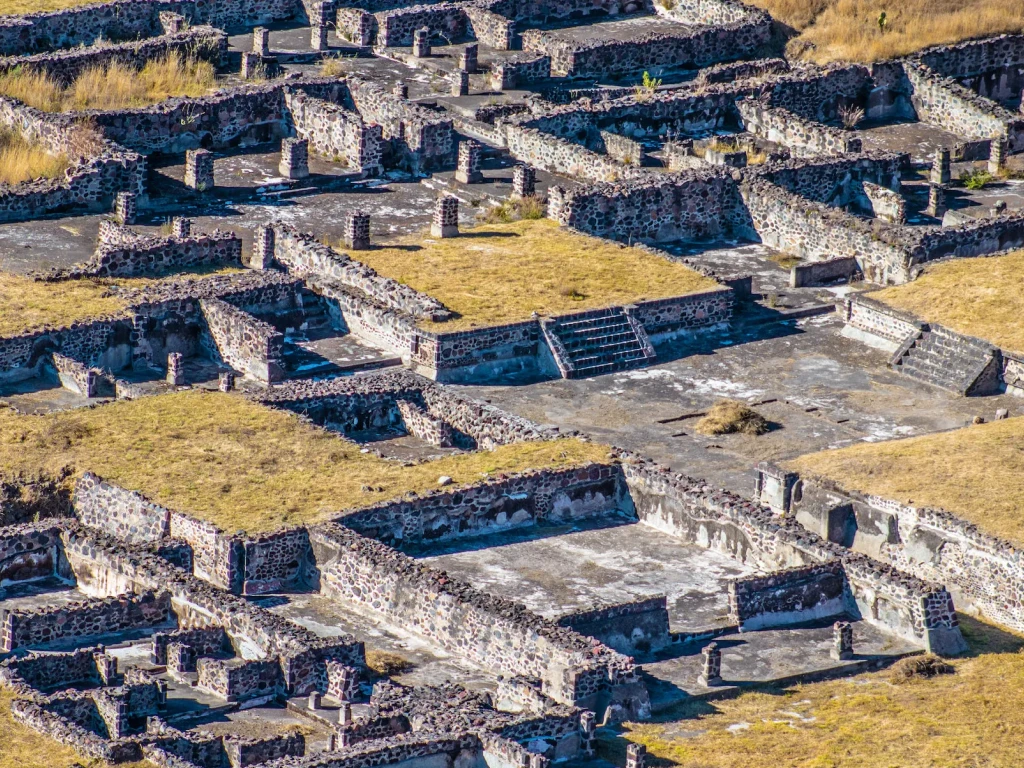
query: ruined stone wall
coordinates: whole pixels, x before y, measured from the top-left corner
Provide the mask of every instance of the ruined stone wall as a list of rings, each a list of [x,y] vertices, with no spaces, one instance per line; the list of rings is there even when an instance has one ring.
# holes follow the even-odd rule
[[[540,678],[545,693],[561,703],[591,702],[617,682],[633,679],[634,673],[631,660],[532,613],[519,604],[479,592],[468,585],[425,566],[376,541],[369,540],[334,522],[311,528],[310,536],[320,575],[321,593],[359,607],[461,655],[469,662],[508,674]]]
[[[611,41],[595,39],[572,40],[543,30],[527,30],[522,33],[523,49],[551,56],[552,75],[562,77],[611,77],[633,74],[655,67],[680,68],[697,68],[718,62],[748,56],[768,41],[771,29],[771,19],[765,15],[756,22],[742,22],[718,26],[696,27],[680,27],[679,33],[648,33],[633,40]]]
[[[630,168],[609,156],[592,151],[581,145],[535,129],[509,125],[504,130],[507,149],[516,159],[536,168],[576,178],[594,181],[612,182],[628,178],[636,178],[642,175],[638,169]]]
[[[215,298],[204,298],[199,301],[205,325],[199,341],[214,359],[219,358],[232,367],[264,384],[278,381],[284,377],[282,360],[284,337],[276,328],[237,308],[228,302]]]
[[[909,64],[905,68],[906,74],[912,86],[912,103],[921,121],[940,126],[968,139],[986,139],[994,136],[1007,137],[1009,152],[1024,151],[1024,119],[1019,114],[1015,115],[995,102],[981,96],[950,78],[944,78],[925,66]]]
[[[308,139],[313,150],[319,154],[336,161],[340,160],[352,168],[366,174],[379,174],[383,169],[383,134],[381,126],[366,124],[358,114],[328,101],[313,98],[301,93],[286,92],[285,100],[297,136]]]
[[[482,483],[452,491],[438,490],[414,499],[380,503],[337,518],[339,522],[363,535],[392,546],[421,548],[436,542],[477,536],[549,522],[559,523],[618,514],[630,515],[632,505],[621,481],[621,474],[615,466],[591,464],[577,469],[529,471],[501,480]]]
[[[169,594],[148,592],[138,596],[88,599],[57,606],[46,606],[33,609],[18,609],[5,611],[0,629],[0,652],[9,652],[17,648],[43,644],[69,637],[97,636],[126,630],[156,626],[168,621],[171,616]]]
[[[415,315],[436,320],[443,320],[450,316],[450,312],[437,300],[386,277],[380,275],[371,268],[316,241],[312,235],[301,233],[289,226],[277,224],[273,226],[274,232],[274,259],[296,275],[316,277],[321,281],[333,281],[359,290],[385,306]]]
[[[708,170],[639,179],[615,184],[601,184],[570,190],[554,187],[549,192],[548,217],[585,233],[615,240],[630,240],[653,243],[673,240],[715,237],[728,231],[734,225],[742,205],[735,182],[722,171]],[[655,209],[661,213],[656,218],[650,215]]]
[[[851,600],[848,606],[867,621],[937,653],[958,653],[966,648],[949,593],[939,585],[925,581],[810,533],[794,518],[775,515],[766,507],[709,486],[704,482],[670,472],[654,462],[622,451],[622,468],[640,521],[668,534],[725,554],[768,571],[817,564],[838,560],[842,563]]]
[[[157,632],[152,635],[152,660],[154,664],[166,666],[168,646],[173,643],[189,646],[194,650],[197,656],[205,656],[225,653],[230,647],[230,642],[223,628],[219,627],[178,630],[170,632]]]
[[[21,525],[0,527],[0,595],[2,595],[4,586],[18,582],[47,577],[57,573],[60,557],[61,527],[52,521],[42,521],[37,523],[28,523]]]
[[[794,155],[804,157],[824,154],[831,155],[861,151],[861,141],[848,133],[817,122],[806,120],[785,109],[765,107],[758,101],[749,99],[736,102],[736,106],[743,118],[746,130],[769,141],[788,147]]]
[[[592,637],[623,654],[647,653],[663,648],[671,642],[666,596],[661,595],[621,604],[567,614],[558,619],[558,624],[571,628],[581,634]]]
[[[827,203],[832,206],[843,206],[863,198],[862,182],[868,181],[893,190],[899,190],[902,169],[909,166],[909,157],[904,154],[880,151],[832,157],[820,157],[809,160],[798,159],[771,163],[748,171],[747,178],[753,180],[762,179],[782,187],[812,202]]]
[[[51,281],[57,281],[87,277],[120,277],[154,275],[197,267],[212,266],[241,266],[242,243],[237,235],[216,230],[212,233],[181,238],[141,235],[108,220],[100,221],[99,241],[96,251],[89,260],[65,269],[56,269],[37,277]]]
[[[404,425],[409,434],[431,445],[441,447],[450,447],[454,445],[451,426],[441,419],[434,416],[411,400],[399,399],[397,405]]]
[[[642,325],[647,333],[653,337],[663,337],[681,331],[692,331],[727,323],[731,320],[735,306],[735,292],[728,288],[723,287],[681,296],[640,302],[627,308],[628,313]]]
[[[346,80],[350,97],[356,109],[366,122],[380,125],[383,129],[383,137],[389,144],[389,152],[395,164],[417,172],[442,169],[452,166],[455,161],[455,141],[451,119],[443,114],[398,97],[377,83],[353,78]]]
[[[108,483],[90,472],[85,472],[76,483],[73,500],[76,517],[85,525],[99,529],[126,541],[134,543],[153,542],[169,536],[171,510],[151,502],[140,494]]]
[[[419,333],[414,316],[407,312],[387,306],[357,289],[307,276],[306,282],[315,292],[326,299],[334,326],[345,329],[356,337],[382,349],[407,358],[412,348],[412,341]]]
[[[768,107],[785,109],[805,120],[821,123],[837,119],[839,107],[845,104],[867,104],[868,93],[871,89],[871,71],[863,65],[841,65],[835,64],[820,69],[796,70],[772,77],[766,87],[769,94]]]
[[[24,334],[0,339],[0,381],[15,382],[37,376],[41,365],[49,360],[51,351],[60,350],[61,354],[89,365],[100,358],[121,336],[130,333],[129,317],[126,312],[123,316],[77,323],[63,328],[43,328]]]
[[[492,89],[503,90],[521,88],[530,84],[546,80],[551,77],[551,56],[527,52],[512,55],[500,61],[496,61],[491,64]]]
[[[849,609],[845,580],[845,572],[841,561],[835,560],[824,563],[776,571],[766,576],[747,577],[731,580],[729,584],[730,618],[738,623],[742,629],[751,630],[796,624],[841,615]]]
[[[495,50],[503,51],[512,50],[515,40],[515,21],[485,9],[466,5],[462,8],[468,23],[468,30],[479,43]]]
[[[292,590],[304,585],[308,579],[311,566],[309,537],[305,528],[291,528],[246,538],[242,545],[244,556],[244,573],[243,594],[249,595]]]
[[[776,250],[810,261],[827,261],[838,252],[854,256],[866,279],[883,284],[898,284],[909,280],[910,247],[898,233],[877,222],[869,222],[830,206],[812,201],[767,182],[755,181],[742,185],[741,192],[755,232],[760,241]]]
[[[274,698],[284,692],[281,665],[276,661],[200,658],[197,661],[198,687],[230,702]]]
[[[1012,99],[1018,96],[1024,86],[1024,35],[1002,35],[994,38],[970,41],[948,46],[941,46],[920,52],[913,57],[942,76],[953,78],[965,86],[985,97],[995,100]]]
[[[5,73],[20,67],[43,73],[63,85],[68,85],[87,69],[108,66],[115,63],[140,69],[147,61],[161,58],[171,53],[177,53],[182,56],[210,62],[218,67],[227,54],[227,35],[221,31],[207,26],[196,26],[181,32],[127,43],[100,46],[24,56],[9,56],[0,58],[0,71]]]
[[[415,5],[405,8],[375,13],[378,28],[377,45],[387,47],[412,46],[415,31],[424,28],[429,29],[429,37],[443,41],[446,45],[463,40],[467,35],[468,20],[461,4],[450,2],[437,2],[427,5]]]
[[[30,695],[36,692],[70,687],[77,684],[82,685],[97,684],[101,682],[96,660],[96,654],[101,652],[99,647],[90,647],[64,653],[43,653],[31,652],[25,656],[10,658],[0,663],[0,683],[13,688],[21,695]]]
[[[912,263],[917,264],[951,256],[960,257],[981,256],[1024,247],[1024,213],[1017,212],[987,219],[979,219],[954,227],[933,228],[922,234],[914,251]]]
[[[224,748],[229,764],[234,768],[265,763],[289,757],[302,757],[305,753],[305,738],[302,733],[289,733],[280,735],[249,738],[234,736],[224,738]]]
[[[414,369],[441,382],[455,383],[461,381],[478,383],[516,372],[538,371],[538,346],[540,342],[540,327],[536,320],[451,333],[418,331],[411,357]]]

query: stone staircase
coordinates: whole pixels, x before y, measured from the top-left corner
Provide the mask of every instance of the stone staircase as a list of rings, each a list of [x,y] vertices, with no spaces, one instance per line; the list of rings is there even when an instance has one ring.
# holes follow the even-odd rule
[[[889,366],[895,371],[940,388],[963,396],[993,394],[999,390],[1001,370],[1001,354],[999,349],[982,340],[961,335],[938,325],[922,324],[920,330],[906,339],[890,360]]]
[[[563,378],[583,378],[631,368],[654,361],[656,355],[642,324],[630,316],[626,308],[616,307],[540,321],[543,331]]]

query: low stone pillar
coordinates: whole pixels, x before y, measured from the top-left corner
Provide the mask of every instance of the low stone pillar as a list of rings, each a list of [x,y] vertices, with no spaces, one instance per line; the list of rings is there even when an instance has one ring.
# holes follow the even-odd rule
[[[633,743],[627,746],[626,755],[626,768],[645,768],[646,762],[646,747],[640,744]]]
[[[346,248],[353,250],[367,250],[370,246],[370,215],[362,211],[349,213],[344,222],[344,240]]]
[[[171,35],[183,32],[186,28],[186,20],[183,15],[171,12],[160,12],[160,18],[165,34]]]
[[[716,643],[712,642],[702,649],[702,670],[697,681],[702,685],[708,687],[719,685],[722,681],[721,676],[721,652]]]
[[[183,354],[175,352],[168,355],[167,360],[167,367],[166,382],[174,386],[184,386],[185,380],[183,366]]]
[[[331,732],[329,739],[328,752],[333,752],[337,751],[338,747],[338,734]]]
[[[277,61],[270,57],[266,57],[254,52],[246,52],[242,54],[241,70],[240,75],[243,80],[262,79],[268,77],[271,63]]]
[[[353,722],[352,709],[351,703],[343,702],[339,710],[339,725],[348,725]]]
[[[466,140],[459,143],[457,169],[455,175],[456,180],[463,184],[480,183],[483,179],[480,169],[482,149],[478,142],[471,140]]]
[[[196,671],[196,655],[194,647],[178,643],[170,643],[167,648],[167,658],[166,665],[169,673],[179,675]]]
[[[253,247],[249,265],[253,269],[267,269],[271,267],[274,261],[275,239],[273,227],[269,225],[260,225],[255,229],[253,239]]]
[[[548,758],[543,755],[536,753],[530,753],[529,764],[530,768],[547,768],[550,762]]]
[[[199,192],[206,192],[214,188],[214,157],[212,153],[204,149],[186,150],[185,171],[185,185],[190,188]]]
[[[928,203],[925,212],[928,215],[941,219],[947,210],[946,193],[946,188],[942,185],[933,183],[929,185],[929,192]]]
[[[991,140],[988,162],[988,172],[993,175],[998,174],[1004,165],[1006,160],[1008,145],[1005,137],[998,137]]]
[[[167,694],[168,686],[166,680],[159,679],[156,680],[157,692],[157,706],[161,708],[165,707],[167,702]]]
[[[325,51],[329,49],[328,38],[329,26],[322,24],[313,24],[311,27],[311,41],[310,46],[312,51]]]
[[[126,225],[130,225],[135,223],[137,212],[137,197],[136,193],[123,191],[116,194],[114,209],[114,217],[119,224]]]
[[[429,29],[425,27],[415,30],[413,42],[413,56],[417,58],[426,58],[431,55],[430,34]]]
[[[518,164],[513,168],[512,187],[512,198],[519,198],[529,197],[535,195],[536,189],[536,174],[535,169],[530,166],[523,164]]]
[[[1005,215],[1007,208],[1007,203],[1003,200],[1000,199],[995,202],[992,209],[992,217],[999,217]]]
[[[308,709],[311,711],[317,711],[321,709],[322,701],[322,695],[317,691],[313,691],[309,693],[308,702]]]
[[[407,99],[409,94],[407,84],[404,82],[397,82],[392,89],[392,93],[402,99]]]
[[[226,393],[232,391],[235,386],[235,374],[231,372],[220,373],[218,384],[219,391]]]
[[[118,663],[117,658],[104,652],[93,653],[93,656],[97,669],[100,680],[104,686],[111,686],[115,685],[115,679],[118,674]]]
[[[459,202],[457,198],[445,194],[436,201],[431,228],[431,236],[441,238],[449,238],[458,236],[459,232],[458,225],[458,216]]]
[[[951,177],[951,166],[950,149],[943,148],[936,151],[930,173],[930,183],[937,185],[944,185],[950,183]]]
[[[469,95],[469,74],[460,70],[456,70],[451,77],[451,95],[456,97]]]
[[[851,622],[839,621],[834,623],[833,628],[833,646],[830,653],[831,657],[836,660],[848,660],[853,658],[853,632]]]
[[[262,27],[255,27],[253,30],[253,39],[252,52],[261,56],[266,56],[270,55],[269,35],[269,29]]]
[[[279,164],[279,173],[287,179],[302,179],[309,176],[308,159],[308,140],[299,138],[284,138],[281,143],[281,154]]]
[[[594,712],[585,709],[580,715],[580,725],[579,729],[580,743],[580,751],[586,756],[593,756],[595,753],[595,748],[594,741],[596,725],[596,716]]]
[[[478,44],[474,43],[466,46],[459,58],[459,69],[467,74],[476,73],[478,66],[478,62],[479,48]]]
[[[188,238],[191,233],[191,221],[189,218],[181,217],[176,217],[172,219],[171,226],[171,236],[178,239]]]

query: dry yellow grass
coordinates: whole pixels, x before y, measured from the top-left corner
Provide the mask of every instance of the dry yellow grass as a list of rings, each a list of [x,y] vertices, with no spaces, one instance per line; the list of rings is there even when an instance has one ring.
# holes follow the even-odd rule
[[[241,396],[215,392],[189,391],[129,401],[121,401],[99,408],[60,412],[41,416],[20,415],[11,410],[0,411],[0,474],[56,475],[67,465],[75,474],[89,470],[113,482],[141,492],[157,502],[212,522],[227,531],[264,531],[323,519],[341,510],[436,488],[439,476],[450,476],[457,485],[478,482],[488,474],[520,472],[532,468],[575,465],[608,459],[608,447],[572,439],[512,444],[495,450],[456,455],[411,466],[379,458],[325,430],[311,426],[290,413],[254,404]]]
[[[955,674],[894,684],[889,671],[787,688],[768,687],[730,699],[685,704],[651,724],[627,724],[624,735],[629,740],[645,744],[659,764],[703,768],[752,768],[764,766],[791,768],[1009,768],[1020,764],[1020,735],[1024,726],[1024,654],[1018,652],[1024,642],[1018,637],[969,619],[963,624],[975,657],[954,660]],[[604,753],[616,765],[623,764],[624,740],[602,743]]]
[[[709,410],[694,426],[695,432],[709,436],[736,433],[758,436],[769,431],[770,426],[767,420],[747,405],[739,401],[725,399],[715,403]]]
[[[937,434],[877,443],[863,443],[840,449],[804,455],[787,464],[798,472],[832,478],[847,489],[894,499],[914,506],[943,508],[975,524],[984,531],[1024,546],[1024,416]]]
[[[49,112],[62,112],[95,109],[106,110],[145,106],[171,98],[184,96],[197,97],[209,93],[215,85],[216,80],[214,68],[209,62],[185,58],[176,52],[172,52],[164,57],[147,62],[141,70],[117,63],[86,69],[66,88],[45,74],[20,67],[0,75],[0,94],[17,99],[30,106]]]
[[[918,279],[910,283],[873,292],[871,296],[891,306],[911,313],[927,321],[939,324],[958,332],[984,339],[1005,350],[1024,352],[1024,251],[1018,251],[1007,255],[989,258],[956,259],[929,267]]]
[[[438,299],[462,317],[443,323],[428,323],[424,326],[439,332],[524,321],[535,311],[542,315],[558,315],[637,301],[681,295],[715,288],[718,284],[687,267],[635,248],[621,247],[561,228],[553,220],[525,220],[466,229],[458,238],[442,240],[411,238],[400,241],[396,246],[361,252],[353,256],[381,273]]]
[[[776,18],[801,33],[789,44],[789,51],[819,63],[841,60],[867,62],[906,55],[930,46],[957,42],[962,40],[1024,30],[1024,4],[1010,0],[838,0],[748,0],[751,4],[767,10]],[[882,11],[886,14],[885,32],[880,30],[878,22]]]
[[[96,0],[0,0],[0,15],[22,15],[31,13],[60,10],[87,4]]]
[[[39,146],[28,141],[20,135],[9,131],[1,131],[0,136],[0,183],[14,185],[31,180],[45,178],[51,179],[61,177],[69,166],[68,158],[64,155],[52,155]]]

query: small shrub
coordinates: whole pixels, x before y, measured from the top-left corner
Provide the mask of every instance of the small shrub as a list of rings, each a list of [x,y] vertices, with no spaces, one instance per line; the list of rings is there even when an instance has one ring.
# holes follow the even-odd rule
[[[738,401],[725,399],[716,402],[703,418],[695,424],[694,430],[700,434],[709,436],[725,434],[738,433],[757,436],[766,433],[770,427],[769,422],[747,405]]]
[[[961,174],[960,179],[961,184],[969,190],[979,190],[983,188],[993,181],[996,178],[986,170],[978,169],[972,169]]]
[[[325,58],[321,64],[320,72],[323,76],[332,77],[339,77],[346,73],[341,57],[336,56]]]
[[[587,296],[575,286],[566,286],[560,289],[559,294],[574,301],[583,301]]]
[[[365,653],[367,667],[378,674],[387,676],[401,674],[410,670],[414,667],[413,663],[404,657],[396,653],[375,649],[368,649]]]
[[[541,201],[535,195],[515,200],[505,200],[500,204],[487,210],[480,218],[483,222],[492,224],[509,223],[520,220],[537,220],[545,217],[545,210]]]
[[[648,71],[643,71],[642,83],[634,87],[634,92],[637,100],[642,101],[648,100],[654,95],[658,88],[662,85],[663,79],[659,78],[655,78],[650,75]]]
[[[891,679],[894,683],[905,683],[915,679],[925,679],[944,674],[951,674],[955,673],[955,668],[935,655],[927,654],[902,659],[892,666]]]

